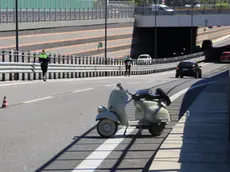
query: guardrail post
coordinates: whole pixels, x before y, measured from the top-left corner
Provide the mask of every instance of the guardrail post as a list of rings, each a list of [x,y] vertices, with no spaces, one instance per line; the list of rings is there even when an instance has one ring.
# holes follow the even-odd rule
[[[53,63],[56,64],[56,54],[54,54],[53,57]],[[56,72],[54,72],[53,75],[53,79],[56,79]]]
[[[77,58],[78,57],[74,56],[74,63],[75,65],[78,64]]]
[[[95,57],[95,64],[93,65],[98,65],[99,62],[98,57]],[[99,72],[97,70],[95,73],[96,78],[98,75],[99,77]],[[96,68],[97,68],[97,67],[96,66]]]
[[[90,65],[92,65],[92,57],[90,57],[89,62]]]
[[[36,62],[37,54],[35,53],[33,53],[33,64],[37,63]],[[36,78],[36,71],[34,71],[33,74],[33,80],[36,80],[37,76]],[[39,79],[41,79],[41,73],[39,71]]]
[[[72,66],[74,62],[73,58],[74,60],[74,56],[69,57],[71,58],[70,61],[71,59],[71,64]],[[71,72],[71,78],[74,78],[74,72]]]
[[[69,64],[69,62],[70,56],[66,56],[67,64]],[[68,71],[67,74],[67,78],[70,78],[69,73]]]
[[[2,62],[5,62],[5,50],[2,50]],[[2,73],[2,81],[5,81],[5,73]]]
[[[77,65],[77,58],[78,57],[74,56],[74,64]],[[78,78],[78,73],[79,72],[75,71],[75,78]]]
[[[85,61],[86,65],[89,65],[89,60],[87,56],[86,58],[86,63]],[[85,76],[88,77],[89,77],[89,72],[85,72]]]
[[[62,55],[58,54],[58,64],[61,64],[61,56]],[[58,79],[61,79],[61,72],[58,72]]]
[[[30,52],[28,52],[26,56],[27,56],[27,62],[30,63]],[[31,76],[30,73],[27,73],[27,79],[30,80],[31,80]]]
[[[2,50],[2,62],[5,62],[5,50]]]
[[[82,57],[82,65],[85,65],[85,57]],[[85,72],[80,73],[82,74],[82,77],[85,77]]]
[[[9,62],[12,62],[12,51],[9,51]],[[12,73],[10,73],[9,76],[9,80],[12,81]]]
[[[65,64],[65,57],[66,56],[62,55],[62,63]],[[65,79],[65,72],[62,73],[62,78]]]
[[[82,63],[82,58],[80,57],[78,57],[78,64],[81,65]],[[81,71],[77,72],[80,73],[78,75],[81,79],[82,75],[82,72]]]
[[[92,65],[92,58],[94,57],[89,57],[89,65]],[[89,77],[90,77],[94,76],[94,72],[90,71],[89,73]]]

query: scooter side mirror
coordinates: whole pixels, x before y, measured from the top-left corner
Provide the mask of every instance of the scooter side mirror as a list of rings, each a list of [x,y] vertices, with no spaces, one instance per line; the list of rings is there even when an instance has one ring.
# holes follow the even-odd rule
[[[124,90],[122,86],[121,87],[121,83],[118,83],[116,86],[120,88],[120,90]]]

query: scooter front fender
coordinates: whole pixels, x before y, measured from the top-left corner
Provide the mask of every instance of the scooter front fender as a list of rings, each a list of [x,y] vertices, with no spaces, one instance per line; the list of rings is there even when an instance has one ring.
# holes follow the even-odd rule
[[[96,117],[96,121],[103,119],[109,119],[115,122],[119,122],[119,120],[116,114],[112,112],[108,111],[106,111],[99,113]]]

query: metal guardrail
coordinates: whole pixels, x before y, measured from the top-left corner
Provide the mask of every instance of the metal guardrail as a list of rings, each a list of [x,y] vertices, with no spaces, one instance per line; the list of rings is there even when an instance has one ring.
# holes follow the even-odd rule
[[[230,14],[230,8],[212,8],[214,9],[206,8],[200,8],[202,9],[196,8],[175,8],[174,11],[155,11],[150,7],[136,7],[135,10],[135,15],[189,15],[194,14],[192,15],[205,14]]]
[[[58,64],[66,64],[85,65],[83,64],[90,65],[106,65],[104,64],[111,65],[124,65],[124,59],[122,58],[112,58],[108,57],[106,60],[104,57],[84,57],[72,55],[68,55],[58,54],[47,53],[50,59],[51,59],[51,63]],[[19,52],[12,50],[0,50],[0,62],[15,62],[30,63],[34,63],[38,62],[38,59],[39,53],[33,52],[19,51]],[[170,63],[185,60],[190,59],[204,55],[203,54],[203,52],[198,52],[200,53],[191,54],[175,57],[164,58],[152,59],[151,63],[149,65],[153,64],[164,63]],[[137,59],[133,59],[133,65],[138,65],[140,64]],[[142,63],[143,65],[146,63]]]
[[[105,72],[109,76],[117,76],[124,75],[125,69],[124,64],[124,60],[122,59],[111,58],[105,66],[105,59],[100,57],[97,63],[97,58],[89,57],[64,57],[60,58],[50,54],[51,62],[49,65],[48,76],[49,79],[75,78],[88,77],[105,76]],[[11,54],[3,52],[1,55],[3,60],[0,63],[0,80],[4,81],[9,80],[34,80],[41,79],[41,72],[40,65],[36,59],[37,57],[35,53],[25,54],[25,52],[15,52]],[[203,53],[198,53],[190,55],[187,56],[175,57],[167,59],[158,59],[154,61],[151,65],[137,65],[135,60],[131,72],[132,75],[140,75],[158,72],[170,70],[175,69],[179,62],[188,60],[198,62],[205,60]],[[24,57],[24,61],[19,61],[19,59],[23,59]],[[6,59],[11,58],[11,61]],[[15,60],[14,63],[12,60]]]

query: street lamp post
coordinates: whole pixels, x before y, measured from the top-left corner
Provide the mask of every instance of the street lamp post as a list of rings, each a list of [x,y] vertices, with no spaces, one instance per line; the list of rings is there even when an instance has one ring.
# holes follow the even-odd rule
[[[190,54],[192,54],[193,50],[193,10],[194,12],[193,7],[194,9],[193,0],[191,5],[192,5],[191,19],[191,35],[190,33],[191,38],[191,42],[190,45],[191,43],[190,48]]]
[[[157,18],[156,11],[157,13],[156,9],[157,10],[156,6],[157,2],[157,0],[155,0],[155,19],[154,23],[155,21],[154,35],[154,48],[155,46],[154,51],[155,60],[157,57],[157,25],[156,27],[157,23]]]
[[[15,19],[16,33],[16,51],[19,51],[19,39],[18,36],[19,38],[18,29],[18,0],[15,0]]]
[[[108,6],[107,0],[105,0],[105,48],[104,51],[105,49],[104,55],[105,53],[105,65],[107,65],[107,4]],[[107,70],[105,73],[105,76],[107,76]]]

